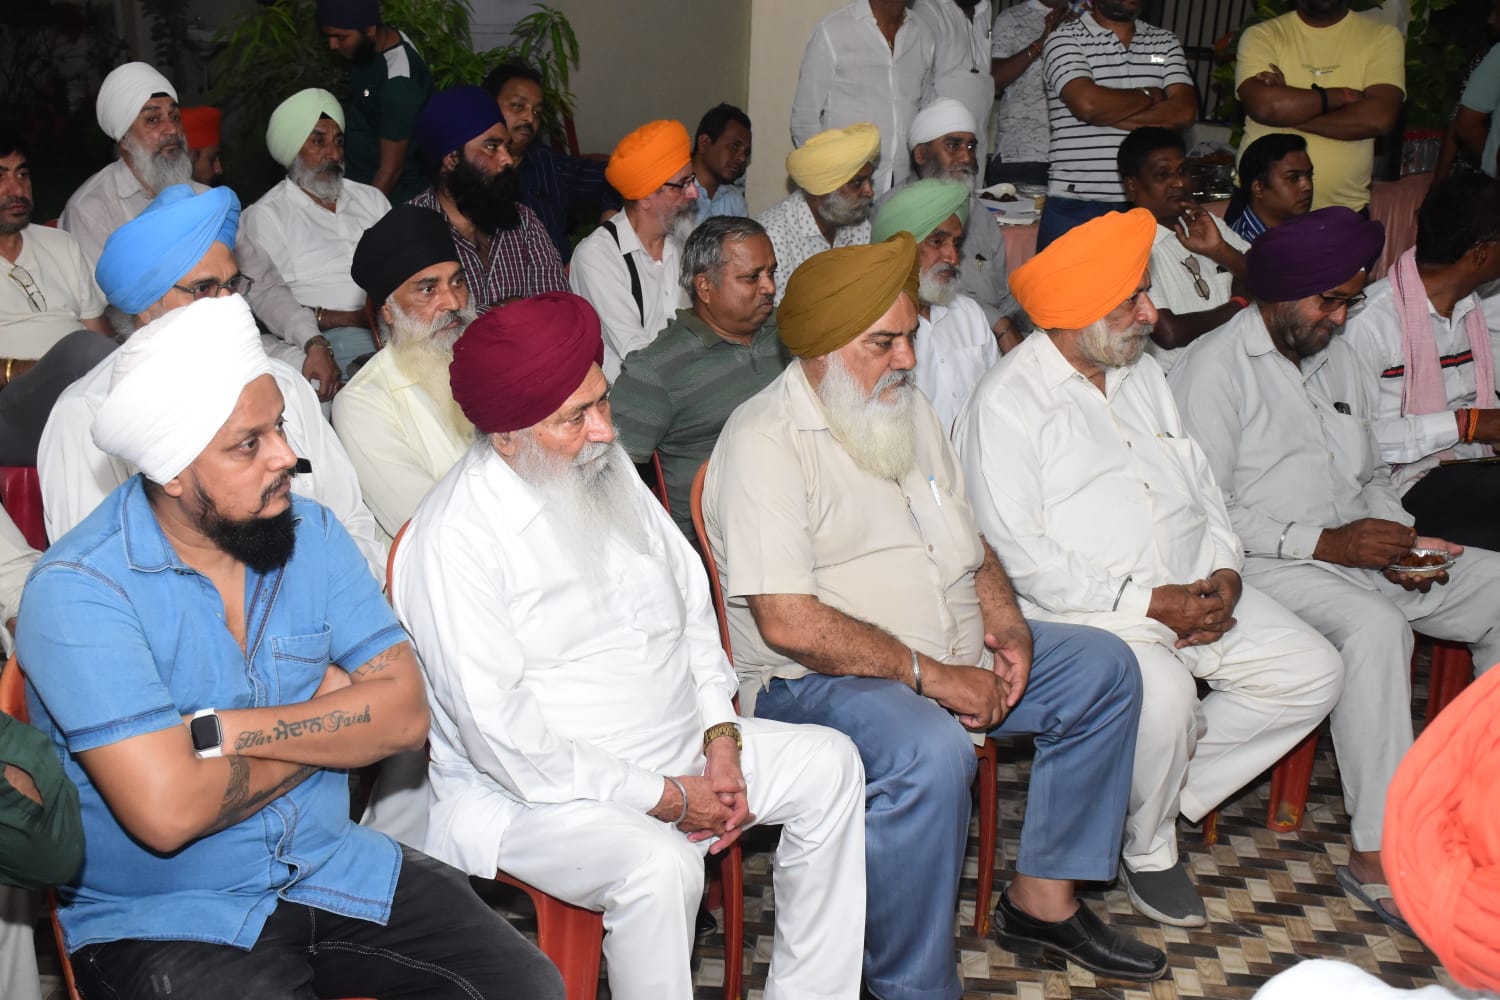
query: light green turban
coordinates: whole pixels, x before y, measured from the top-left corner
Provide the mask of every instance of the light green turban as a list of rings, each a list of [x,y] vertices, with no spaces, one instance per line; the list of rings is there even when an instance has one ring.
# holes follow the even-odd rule
[[[328,91],[320,88],[309,88],[298,92],[281,103],[270,116],[266,136],[266,143],[270,155],[285,168],[289,168],[322,115],[327,115],[343,129],[345,122],[343,111],[336,97]]]
[[[970,188],[963,183],[932,178],[914,182],[892,193],[878,206],[872,224],[871,243],[879,243],[899,231],[908,232],[920,243],[939,225],[956,214],[964,225],[968,225]]]

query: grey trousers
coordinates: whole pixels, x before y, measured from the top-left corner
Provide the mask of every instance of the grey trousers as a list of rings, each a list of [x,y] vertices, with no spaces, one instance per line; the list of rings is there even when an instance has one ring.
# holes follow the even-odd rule
[[[0,389],[0,466],[36,465],[38,444],[47,419],[56,400],[70,384],[88,372],[115,349],[116,341],[90,330],[82,329],[63,337],[29,370]]]

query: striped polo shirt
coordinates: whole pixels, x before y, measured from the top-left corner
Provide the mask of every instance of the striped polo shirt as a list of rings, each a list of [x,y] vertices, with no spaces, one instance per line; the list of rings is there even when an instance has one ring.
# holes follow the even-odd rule
[[[1059,96],[1065,85],[1078,78],[1086,78],[1103,87],[1123,90],[1153,86],[1163,88],[1178,84],[1194,86],[1180,42],[1170,31],[1138,21],[1129,49],[1122,45],[1112,30],[1097,23],[1091,13],[1085,13],[1075,21],[1062,25],[1047,39],[1043,54],[1045,87],[1050,129],[1050,173],[1049,194],[1089,201],[1123,201],[1124,197],[1116,166],[1116,153],[1127,131],[1111,127],[1089,125],[1074,117]]]

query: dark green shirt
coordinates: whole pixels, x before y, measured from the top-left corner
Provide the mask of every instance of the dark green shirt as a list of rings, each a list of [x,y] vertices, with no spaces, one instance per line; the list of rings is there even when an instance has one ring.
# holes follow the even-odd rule
[[[7,763],[29,773],[43,802],[38,805],[0,777],[0,884],[37,889],[70,882],[81,868],[84,844],[78,791],[64,773],[51,740],[42,731],[0,713],[0,772]]]
[[[689,506],[691,483],[699,467],[708,459],[722,428],[735,408],[774,380],[790,364],[790,355],[780,340],[774,314],[746,346],[721,338],[689,309],[682,309],[652,343],[627,355],[621,369],[609,397],[620,442],[635,462],[648,462],[654,450],[660,453],[672,516],[689,540],[696,542]]]
[[[351,70],[352,95],[346,118],[345,139],[346,176],[351,180],[369,184],[380,166],[380,140],[409,141],[405,165],[390,196],[391,204],[403,203],[427,187],[419,166],[413,133],[416,120],[432,91],[432,78],[425,62],[407,37],[402,33],[401,42],[365,63],[354,63]]]

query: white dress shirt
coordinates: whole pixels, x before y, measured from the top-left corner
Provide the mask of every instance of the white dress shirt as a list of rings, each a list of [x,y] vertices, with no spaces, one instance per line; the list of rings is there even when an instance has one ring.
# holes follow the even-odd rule
[[[764,211],[758,219],[771,241],[776,258],[778,279],[776,283],[775,304],[779,305],[785,293],[787,281],[797,266],[813,255],[833,248],[869,244],[872,223],[868,220],[853,226],[838,227],[832,245],[824,238],[803,192],[798,190]]]
[[[14,263],[0,257],[0,357],[32,360],[40,358],[63,337],[82,328],[81,320],[102,316],[108,303],[94,278],[93,267],[70,234],[57,229],[32,224],[21,230],[22,246]],[[15,272],[17,268],[26,273],[46,304],[41,310],[33,309],[33,301]]]
[[[83,520],[110,493],[138,470],[94,445],[90,428],[107,395],[118,351],[64,390],[52,409],[38,446],[38,467],[48,537],[56,540]],[[295,477],[293,491],[328,506],[351,536],[376,578],[384,583],[386,546],[378,537],[377,523],[363,502],[355,471],[322,411],[317,396],[300,372],[273,357],[269,365],[284,399],[285,435],[295,454],[310,461],[313,472]]]
[[[327,210],[288,178],[273,187],[261,199],[244,210],[240,224],[245,238],[265,249],[298,302],[305,307],[341,310],[363,310],[367,296],[350,275],[355,247],[363,234],[390,210],[390,202],[378,188],[344,179],[333,213]]]
[[[911,170],[907,142],[910,122],[920,108],[934,98],[933,77],[935,42],[927,27],[908,10],[895,38],[894,48],[886,41],[867,0],[855,0],[833,12],[815,26],[804,50],[790,120],[793,141],[798,147],[818,132],[865,122],[875,123],[881,134],[881,154],[873,179],[877,195],[906,180]]]
[[[977,155],[980,178],[989,153],[989,128],[994,102],[994,80],[990,73],[991,36],[993,17],[990,0],[977,0],[969,18],[954,0],[915,0],[911,10],[925,24],[935,41],[933,85],[937,97],[957,99],[968,109],[977,124]]]
[[[90,263],[96,264],[108,237],[118,228],[138,216],[155,197],[144,190],[124,160],[117,159],[84,182],[68,200],[59,222],[60,227],[73,235]],[[271,259],[252,239],[241,232],[233,249],[240,271],[255,281],[246,297],[256,317],[284,342],[300,350],[308,339],[319,333],[312,311],[301,306],[286,285]],[[192,182],[193,191],[200,193],[209,190],[205,185]]]
[[[1444,411],[1401,416],[1401,395],[1404,382],[1404,337],[1400,307],[1388,277],[1367,287],[1365,304],[1348,319],[1344,335],[1357,360],[1371,399],[1376,401],[1374,428],[1382,459],[1391,465],[1394,486],[1402,494],[1439,463],[1438,453],[1452,448],[1454,458],[1480,458],[1493,454],[1488,444],[1459,444],[1457,421],[1452,411],[1464,407],[1493,408],[1500,404],[1496,399],[1476,401],[1476,381],[1465,319],[1471,311],[1482,307],[1475,293],[1455,303],[1451,317],[1442,317],[1428,300],[1426,311],[1433,327],[1448,404]]]
[[[1001,357],[996,338],[978,304],[967,295],[957,295],[949,305],[930,305],[928,318],[919,316],[915,347],[916,362],[915,377],[918,386],[932,403],[943,429],[951,429],[970,392],[980,379]]]
[[[636,483],[635,504],[649,540],[649,554],[637,553],[615,538],[606,543],[594,567],[605,580],[591,582],[558,553],[570,551],[546,511],[546,501],[482,441],[465,454],[419,506],[395,558],[393,603],[421,655],[432,712],[429,774],[434,802],[427,840],[428,852],[470,872],[494,869],[497,843],[509,823],[531,806],[590,799],[645,813],[660,800],[664,775],[682,774],[701,760],[703,731],[733,718],[734,676],[721,648],[704,572],[698,557],[644,484]]]
[[[1337,335],[1325,350],[1295,366],[1277,351],[1256,306],[1240,311],[1227,325],[1187,347],[1169,378],[1187,433],[1202,447],[1249,560],[1310,561],[1323,529],[1339,527],[1365,516],[1412,524],[1392,487],[1388,466],[1381,460],[1371,426],[1375,410],[1351,347]],[[1381,577],[1371,572],[1319,561],[1315,564],[1368,589]]]
[[[653,259],[637,236],[624,209],[611,216],[619,241],[601,226],[578,243],[570,264],[569,283],[573,292],[588,300],[600,316],[605,347],[603,372],[611,382],[618,376],[623,357],[653,342],[680,308],[690,305],[680,280],[681,245],[670,233],[663,242],[661,260]],[[632,294],[630,276],[625,263],[626,254],[634,260],[642,292],[642,303],[639,308]]]
[[[1149,295],[1154,305],[1178,316],[1217,308],[1228,302],[1232,294],[1233,274],[1207,257],[1187,250],[1178,239],[1177,230],[1158,224],[1149,262],[1151,285]],[[1170,372],[1182,348],[1167,349],[1148,338],[1147,349],[1165,371]],[[1207,213],[1227,245],[1243,254],[1249,245],[1218,217]],[[1207,294],[1201,294],[1192,271],[1185,262],[1189,258],[1195,260]]]
[[[1051,337],[1040,333],[1029,338],[981,380],[954,431],[966,477],[970,483],[980,527],[1006,567],[1028,616],[1101,626],[1129,638],[1145,626],[1153,587],[1201,580],[1218,568],[1240,569],[1241,548],[1203,452],[1185,434],[1163,372],[1148,356],[1128,367],[1107,369],[1103,394],[1062,356]]]
[[[396,353],[388,347],[378,352],[336,396],[332,405],[332,424],[357,474],[365,502],[379,525],[382,541],[387,545],[415,510],[421,499],[462,455],[474,437],[462,434],[441,414],[438,401],[402,370]]]
[[[1035,59],[1001,92],[995,126],[997,152],[1005,163],[1045,163],[1048,159],[1050,130],[1041,59]],[[991,58],[1004,59],[1019,53],[1041,37],[1050,8],[1038,0],[1024,0],[998,13],[993,24]]]

